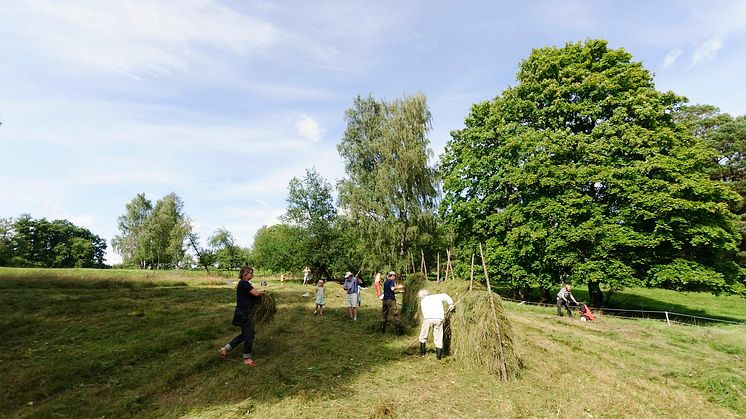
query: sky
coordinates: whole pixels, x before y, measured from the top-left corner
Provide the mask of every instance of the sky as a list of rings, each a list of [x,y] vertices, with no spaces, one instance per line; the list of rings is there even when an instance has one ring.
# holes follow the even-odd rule
[[[314,167],[333,185],[345,175],[336,147],[345,130],[344,113],[358,94],[389,100],[420,92],[427,96],[433,125],[429,134],[435,162],[447,143],[450,131],[461,128],[472,104],[491,99],[513,84],[519,64],[535,48],[599,38],[608,40],[612,48],[624,48],[655,75],[656,88],[687,96],[692,103],[708,103],[734,115],[746,114],[746,2],[740,1],[351,1],[151,0],[145,1],[7,0],[0,8],[0,217],[17,217],[25,212],[36,218],[67,219],[110,241],[117,233],[117,219],[138,192],[154,202],[172,191],[182,198],[185,211],[203,240],[220,228],[228,228],[242,246],[250,246],[257,228],[276,223],[285,210],[288,182]],[[107,263],[119,263],[122,259],[108,247]]]

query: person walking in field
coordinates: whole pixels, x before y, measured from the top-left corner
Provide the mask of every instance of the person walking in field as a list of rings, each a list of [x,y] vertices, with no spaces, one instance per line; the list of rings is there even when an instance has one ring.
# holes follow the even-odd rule
[[[351,272],[346,272],[345,276],[345,280],[343,286],[346,292],[346,303],[348,308],[348,312],[351,320],[357,320],[358,298],[359,286],[362,282],[359,278],[355,277]]]
[[[564,306],[566,310],[569,317],[572,317],[572,314],[569,305],[568,297],[573,301],[576,306],[578,304],[571,292],[571,288],[570,284],[567,284],[562,287],[557,295],[557,315],[562,317],[562,307]]]
[[[380,329],[382,333],[385,333],[386,325],[388,318],[390,312],[393,317],[393,320],[396,326],[396,331],[400,336],[403,332],[401,322],[398,311],[397,306],[395,292],[403,287],[397,286],[396,281],[397,276],[394,271],[390,271],[387,275],[387,278],[383,284],[382,315]]]
[[[303,277],[303,284],[305,285],[308,283],[310,276],[311,271],[309,267],[307,266],[306,266],[303,271],[304,276]]]
[[[241,328],[241,333],[218,351],[220,355],[227,358],[232,349],[243,343],[243,361],[246,366],[256,366],[256,362],[252,358],[252,349],[255,336],[254,326],[251,320],[251,315],[252,311],[259,300],[265,293],[254,288],[250,281],[253,277],[253,268],[245,265],[240,271],[239,276],[240,280],[236,289],[236,306],[233,319],[232,324]]]
[[[420,347],[419,356],[424,358],[426,351],[426,344],[428,335],[431,328],[433,331],[433,338],[436,351],[436,356],[439,361],[442,357],[443,345],[443,325],[445,318],[445,314],[443,306],[444,302],[448,304],[448,312],[454,308],[454,303],[450,296],[444,293],[431,295],[427,290],[423,289],[418,292],[421,307],[422,321],[419,337]]]
[[[374,283],[374,287],[376,296],[379,300],[383,298],[383,288],[381,280],[381,274],[379,271],[375,276]]]
[[[323,306],[325,305],[324,288],[324,280],[319,280],[317,284],[315,303],[316,305],[314,315],[323,315]]]

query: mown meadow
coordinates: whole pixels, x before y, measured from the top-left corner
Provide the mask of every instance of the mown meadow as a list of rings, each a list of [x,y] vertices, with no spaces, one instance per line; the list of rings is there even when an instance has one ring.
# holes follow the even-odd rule
[[[374,332],[380,307],[371,290],[365,290],[358,321],[348,321],[339,284],[327,283],[327,309],[324,316],[313,316],[313,287],[269,278],[267,289],[275,294],[279,312],[273,324],[258,330],[254,355],[259,365],[253,369],[240,364],[240,351],[235,351],[228,361],[217,356],[217,349],[238,332],[230,323],[234,299],[234,279],[193,274],[79,270],[73,271],[0,269],[0,417],[177,417],[459,417],[737,417],[746,415],[746,325],[696,327],[649,320],[632,320],[603,315],[593,324],[554,315],[554,309],[504,302],[525,367],[518,378],[506,383],[482,371],[462,366],[450,356],[438,362],[431,350],[424,359],[416,356],[416,331],[409,328],[404,336]],[[743,298],[651,290],[632,290],[614,297],[620,302],[644,298],[662,307],[669,304],[710,316],[746,319],[746,302]],[[456,281],[439,286],[455,297],[466,290],[467,282]]]

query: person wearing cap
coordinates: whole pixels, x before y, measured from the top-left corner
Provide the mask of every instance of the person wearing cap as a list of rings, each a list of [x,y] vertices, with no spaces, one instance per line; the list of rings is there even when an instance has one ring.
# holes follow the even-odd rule
[[[401,322],[400,320],[396,302],[395,291],[399,288],[396,283],[396,279],[397,277],[394,271],[390,271],[387,275],[387,278],[384,282],[383,288],[382,309],[382,318],[380,328],[381,332],[385,334],[386,325],[388,318],[390,312],[393,316],[393,320],[396,326],[396,332],[401,335],[403,332]]]
[[[419,338],[420,346],[419,357],[424,357],[426,350],[426,344],[428,335],[431,328],[433,329],[433,337],[437,359],[442,359],[443,337],[443,324],[445,316],[443,305],[444,302],[448,304],[448,312],[454,308],[454,303],[450,296],[444,293],[431,295],[427,290],[423,289],[418,292],[418,296],[420,299],[422,318],[422,323]]]
[[[346,301],[349,315],[352,320],[357,320],[358,297],[359,287],[362,283],[361,279],[356,277],[350,272],[345,272],[345,280],[343,284],[343,287],[347,293],[346,296]]]

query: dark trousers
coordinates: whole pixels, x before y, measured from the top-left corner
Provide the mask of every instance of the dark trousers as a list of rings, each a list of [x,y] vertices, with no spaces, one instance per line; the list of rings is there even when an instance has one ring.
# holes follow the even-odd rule
[[[398,326],[401,325],[401,320],[400,322],[396,301],[394,300],[382,300],[382,316],[381,320],[382,324],[385,324],[388,318],[389,313],[392,313],[394,323]]]
[[[241,334],[238,335],[229,342],[230,348],[235,348],[243,342],[244,344],[243,349],[243,353],[245,358],[250,358],[252,350],[255,333],[254,327],[252,323],[249,322],[241,326]]]
[[[562,314],[562,306],[564,306],[566,310],[569,317],[573,317],[567,301],[561,298],[557,298],[557,315],[561,316]]]

